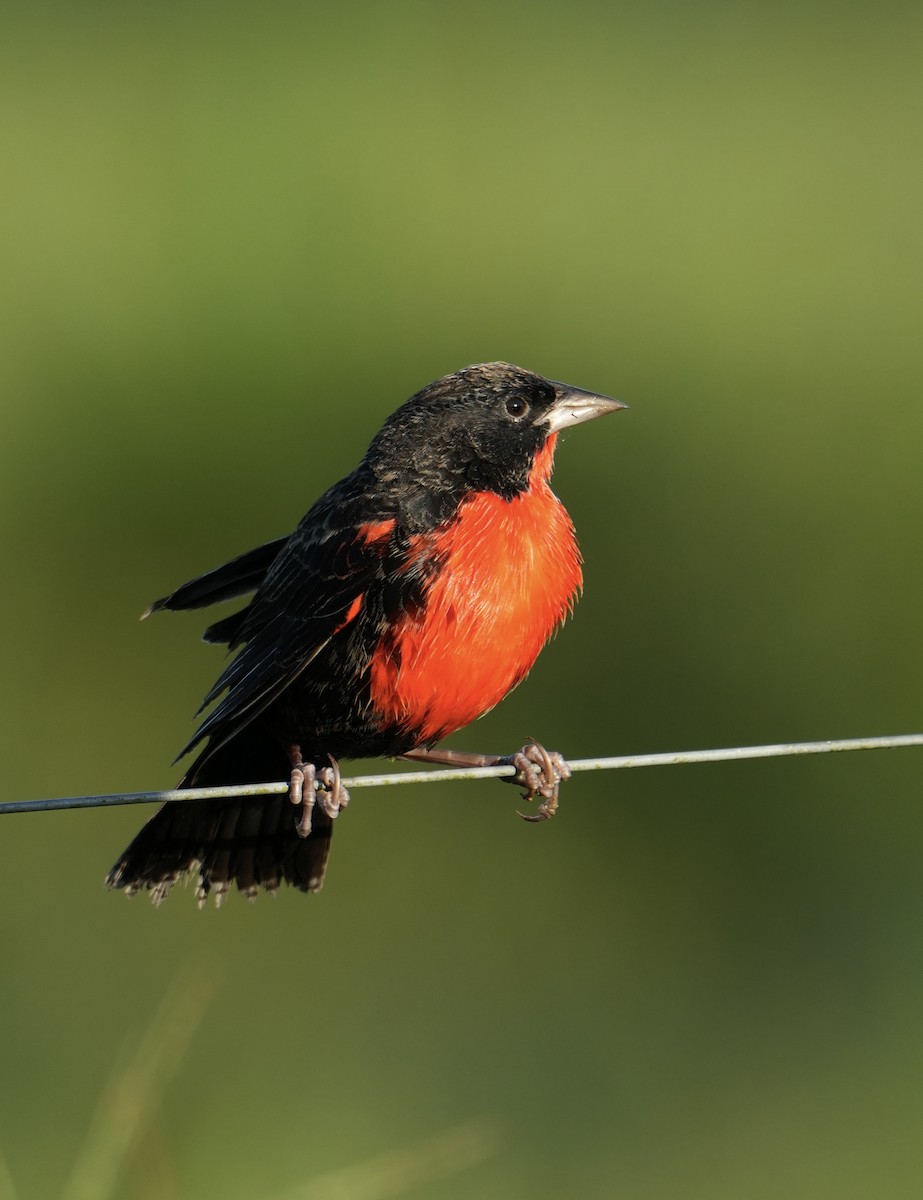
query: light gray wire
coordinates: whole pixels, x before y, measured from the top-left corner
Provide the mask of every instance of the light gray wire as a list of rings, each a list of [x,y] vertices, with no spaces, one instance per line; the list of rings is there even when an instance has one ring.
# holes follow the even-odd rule
[[[572,760],[569,765],[572,772],[717,762],[923,746],[923,733],[904,735],[795,743]],[[0,803],[0,815],[7,813],[98,807],[280,794],[288,791],[287,780],[269,783],[162,791],[58,798]],[[403,772],[345,778],[341,781],[348,789],[437,783],[508,776],[514,773],[512,766],[496,766]]]

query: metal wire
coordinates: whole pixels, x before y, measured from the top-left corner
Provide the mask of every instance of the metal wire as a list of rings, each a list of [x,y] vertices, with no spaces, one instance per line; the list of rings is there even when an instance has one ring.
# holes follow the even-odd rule
[[[717,762],[923,746],[923,733],[905,735],[794,743],[572,760],[568,764],[573,772]],[[0,803],[0,815],[9,813],[185,801],[279,794],[289,791],[287,780],[268,783],[178,790],[70,797]],[[512,776],[515,770],[510,766],[496,766],[400,772],[345,778],[341,781],[348,789],[438,783]]]

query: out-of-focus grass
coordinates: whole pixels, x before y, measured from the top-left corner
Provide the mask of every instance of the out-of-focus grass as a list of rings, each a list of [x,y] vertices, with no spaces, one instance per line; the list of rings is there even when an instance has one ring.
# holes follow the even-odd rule
[[[126,1160],[155,1117],[166,1087],[183,1064],[185,1053],[205,1014],[206,1006],[221,982],[208,967],[199,964],[187,970],[164,996],[148,1028],[136,1048],[115,1065],[97,1103],[86,1138],[61,1194],[62,1200],[105,1200],[115,1195]]]
[[[499,1151],[501,1140],[496,1122],[484,1117],[458,1126],[412,1146],[388,1152],[368,1162],[333,1171],[279,1196],[277,1200],[387,1200],[391,1197],[401,1196],[487,1161]]]
[[[19,1200],[19,1195],[15,1188],[8,1166],[6,1159],[1,1150],[0,1153],[0,1197],[3,1200]]]
[[[137,1046],[117,1063],[97,1103],[86,1138],[61,1194],[61,1200],[103,1200],[121,1194],[122,1176],[138,1153],[139,1145],[156,1119],[166,1087],[179,1069],[220,980],[200,965],[187,969],[164,996],[150,1024]],[[480,1117],[409,1147],[393,1150],[370,1161],[329,1172],[279,1196],[278,1200],[386,1200],[482,1163],[497,1153],[501,1142],[497,1122]],[[165,1190],[167,1163],[157,1160],[153,1180],[146,1177],[146,1189],[161,1200],[179,1194],[172,1179]],[[19,1200],[5,1157],[0,1151],[0,1196],[5,1200]]]

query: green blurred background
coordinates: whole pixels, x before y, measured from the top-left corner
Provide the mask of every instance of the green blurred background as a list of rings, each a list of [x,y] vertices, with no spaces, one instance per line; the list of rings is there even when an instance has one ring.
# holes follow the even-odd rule
[[[197,702],[220,668],[221,652],[198,643],[201,615],[136,622],[147,602],[193,574],[289,529],[319,492],[353,466],[385,415],[425,382],[470,362],[501,358],[629,401],[632,412],[567,437],[555,475],[586,552],[586,598],[520,691],[455,744],[509,751],[533,734],[574,757],[921,729],[921,271],[923,260],[921,9],[915,4],[456,4],[193,4],[7,4],[0,47],[3,583],[2,799],[170,787]],[[92,1135],[93,1108],[180,978],[214,980],[214,993],[160,1099],[121,1075],[126,1095],[155,1109],[116,1170],[113,1196],[266,1198],[482,1119],[472,1165],[411,1186],[344,1184],[337,1196],[676,1199],[919,1197],[923,1188],[923,925],[921,753],[908,751],[577,777],[555,822],[532,829],[514,818],[515,794],[492,784],[358,794],[339,827],[325,891],[200,912],[182,889],[161,909],[102,890],[102,876],[147,809],[1,817],[0,1144],[21,1200],[59,1196]]]

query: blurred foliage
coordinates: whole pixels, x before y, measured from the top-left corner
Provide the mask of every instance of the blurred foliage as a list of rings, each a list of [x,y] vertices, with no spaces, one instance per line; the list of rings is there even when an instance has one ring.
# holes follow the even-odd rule
[[[3,224],[0,228],[0,535],[4,550],[3,799],[171,786],[170,760],[220,662],[193,615],[136,624],[135,615],[172,584],[290,528],[314,497],[354,464],[387,412],[428,380],[472,361],[502,358],[629,400],[633,411],[568,437],[555,475],[587,554],[586,595],[574,620],[515,695],[456,743],[510,751],[531,733],[573,756],[918,730],[921,726],[921,221],[919,7],[908,4],[454,4],[60,4],[6,5],[0,65]],[[102,875],[140,820],[132,809],[3,818],[0,1145],[22,1200],[61,1193],[121,1047],[144,1033],[182,963],[219,975],[220,987],[154,1120],[122,1168],[122,1197],[268,1196],[482,1118],[503,1131],[499,1155],[426,1186],[428,1197],[812,1200],[919,1195],[923,976],[921,756],[909,751],[808,761],[743,763],[576,778],[551,825],[523,827],[509,791],[488,785],[358,796],[339,828],[325,892],[199,912],[182,891],[161,910],[102,891]]]

